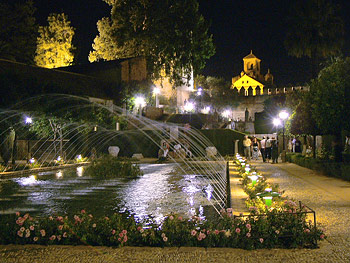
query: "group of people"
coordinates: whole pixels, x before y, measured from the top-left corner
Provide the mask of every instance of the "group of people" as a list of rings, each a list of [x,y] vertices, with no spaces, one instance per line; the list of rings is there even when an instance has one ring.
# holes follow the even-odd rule
[[[263,162],[270,162],[270,160],[274,163],[278,163],[278,139],[277,141],[275,137],[270,138],[264,136],[262,140],[259,142],[257,138],[255,137],[254,136],[252,140],[247,136],[246,135],[243,141],[244,151],[245,158],[246,157],[249,161],[250,159],[257,160],[261,155]]]

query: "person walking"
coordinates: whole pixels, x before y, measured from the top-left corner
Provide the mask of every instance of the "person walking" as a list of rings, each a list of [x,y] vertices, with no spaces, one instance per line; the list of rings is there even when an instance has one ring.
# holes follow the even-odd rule
[[[266,146],[266,138],[264,135],[263,138],[260,142],[260,150],[263,162],[266,162],[266,154],[265,150]]]
[[[271,141],[271,140],[268,136],[266,142],[265,146],[266,160],[268,163],[271,158],[271,146],[272,148]]]
[[[248,136],[247,135],[244,137],[243,144],[244,150],[244,154],[246,158],[246,159],[250,161],[251,157],[251,147],[252,143]]]
[[[258,160],[259,155],[260,145],[256,137],[254,137],[252,143],[252,159],[254,160]]]
[[[278,141],[273,137],[272,136],[271,143],[271,150],[272,164],[277,163],[278,163]]]

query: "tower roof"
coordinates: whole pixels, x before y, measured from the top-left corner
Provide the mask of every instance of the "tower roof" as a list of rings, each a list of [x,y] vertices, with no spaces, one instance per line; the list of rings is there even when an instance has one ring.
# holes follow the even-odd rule
[[[252,52],[252,49],[250,53],[250,54],[244,57],[243,60],[246,59],[250,59],[254,58],[258,60],[261,60],[257,58]]]

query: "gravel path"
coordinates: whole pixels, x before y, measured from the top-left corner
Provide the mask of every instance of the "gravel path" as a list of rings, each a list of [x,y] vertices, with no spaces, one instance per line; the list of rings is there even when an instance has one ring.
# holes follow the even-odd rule
[[[281,189],[285,190],[285,195],[297,201],[301,201],[316,211],[317,220],[325,229],[328,239],[320,243],[320,249],[280,249],[247,251],[239,249],[219,248],[191,248],[187,247],[181,248],[144,248],[128,247],[116,249],[103,247],[65,246],[36,246],[32,245],[22,246],[0,246],[0,262],[27,262],[83,262],[192,262],[252,262],[256,263],[263,262],[335,262],[350,262],[350,216],[350,183],[316,174],[312,171],[293,164],[273,164],[257,162],[251,164],[257,166],[258,170],[265,174],[270,182],[279,184]]]

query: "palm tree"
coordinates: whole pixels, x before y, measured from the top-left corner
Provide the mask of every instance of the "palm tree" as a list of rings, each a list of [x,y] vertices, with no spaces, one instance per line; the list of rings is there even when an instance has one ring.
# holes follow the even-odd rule
[[[342,18],[337,15],[338,8],[329,1],[327,0],[297,0],[294,5],[288,17],[288,27],[284,44],[289,54],[298,58],[305,56],[311,58],[312,68],[312,78],[316,77],[319,67],[320,60],[332,56],[339,55],[343,44],[344,26]]]

